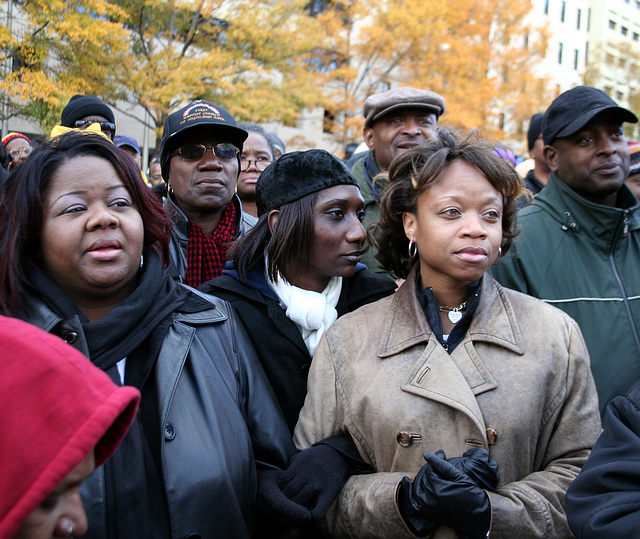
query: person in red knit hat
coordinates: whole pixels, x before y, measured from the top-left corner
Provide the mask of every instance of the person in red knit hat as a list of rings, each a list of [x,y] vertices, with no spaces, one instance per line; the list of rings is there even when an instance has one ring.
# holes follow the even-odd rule
[[[3,430],[0,441],[0,539],[32,539],[56,536],[71,537],[83,535],[87,529],[87,521],[78,490],[79,485],[97,467],[103,464],[114,452],[124,437],[137,411],[140,395],[134,387],[117,387],[106,374],[94,365],[82,354],[59,338],[25,322],[12,318],[0,317],[0,341],[3,351],[0,366],[0,406]]]

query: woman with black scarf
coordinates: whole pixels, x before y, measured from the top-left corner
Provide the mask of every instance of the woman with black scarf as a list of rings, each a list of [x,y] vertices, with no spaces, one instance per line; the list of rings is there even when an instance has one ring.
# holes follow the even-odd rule
[[[143,395],[137,419],[114,457],[91,476],[81,490],[89,521],[88,537],[249,537],[253,535],[258,477],[263,471],[285,467],[294,450],[286,425],[250,342],[226,303],[174,282],[167,274],[169,221],[128,156],[100,135],[88,133],[66,133],[37,150],[4,186],[4,207],[0,215],[0,307],[4,314],[21,318],[65,339],[111,376],[116,383],[136,386]]]

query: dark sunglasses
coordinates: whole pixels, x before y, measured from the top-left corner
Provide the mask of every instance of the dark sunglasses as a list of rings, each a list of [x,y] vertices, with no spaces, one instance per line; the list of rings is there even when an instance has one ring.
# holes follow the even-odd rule
[[[223,161],[231,161],[239,156],[240,150],[232,144],[228,143],[221,143],[214,146],[206,146],[201,144],[189,143],[182,146],[173,152],[172,156],[180,155],[187,160],[197,160],[202,158],[206,154],[207,150],[211,150],[217,158]]]
[[[98,123],[102,132],[110,134],[112,139],[115,133],[116,127],[114,123],[108,122],[98,122],[90,120],[78,120],[74,123],[74,127],[80,129],[85,129],[90,125],[94,123]]]

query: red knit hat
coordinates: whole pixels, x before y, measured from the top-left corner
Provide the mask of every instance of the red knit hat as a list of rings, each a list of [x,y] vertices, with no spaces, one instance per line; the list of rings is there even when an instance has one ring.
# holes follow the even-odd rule
[[[124,437],[136,413],[141,394],[133,387],[117,387],[106,374],[92,364],[90,360],[59,338],[22,321],[0,316],[0,346],[3,350],[0,365],[0,409],[2,413],[2,432],[0,439],[0,538],[12,538],[25,519],[86,456],[94,447],[96,467],[101,465],[116,449]]]
[[[25,140],[31,145],[31,142],[29,138],[25,135],[20,133],[12,132],[8,134],[3,138],[2,139],[2,143],[6,148],[6,146],[10,141],[14,139],[21,138]]]

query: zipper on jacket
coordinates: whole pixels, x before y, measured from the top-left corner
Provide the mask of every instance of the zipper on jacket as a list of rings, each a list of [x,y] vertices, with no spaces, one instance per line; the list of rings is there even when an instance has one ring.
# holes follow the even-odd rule
[[[637,327],[629,303],[625,287],[617,268],[615,260],[615,250],[618,240],[620,237],[620,231],[622,228],[622,238],[626,238],[628,234],[629,222],[629,211],[624,209],[621,225],[618,226],[614,234],[609,253],[609,258],[614,274],[622,295],[631,330],[638,353],[640,356],[640,338],[638,334]]]

